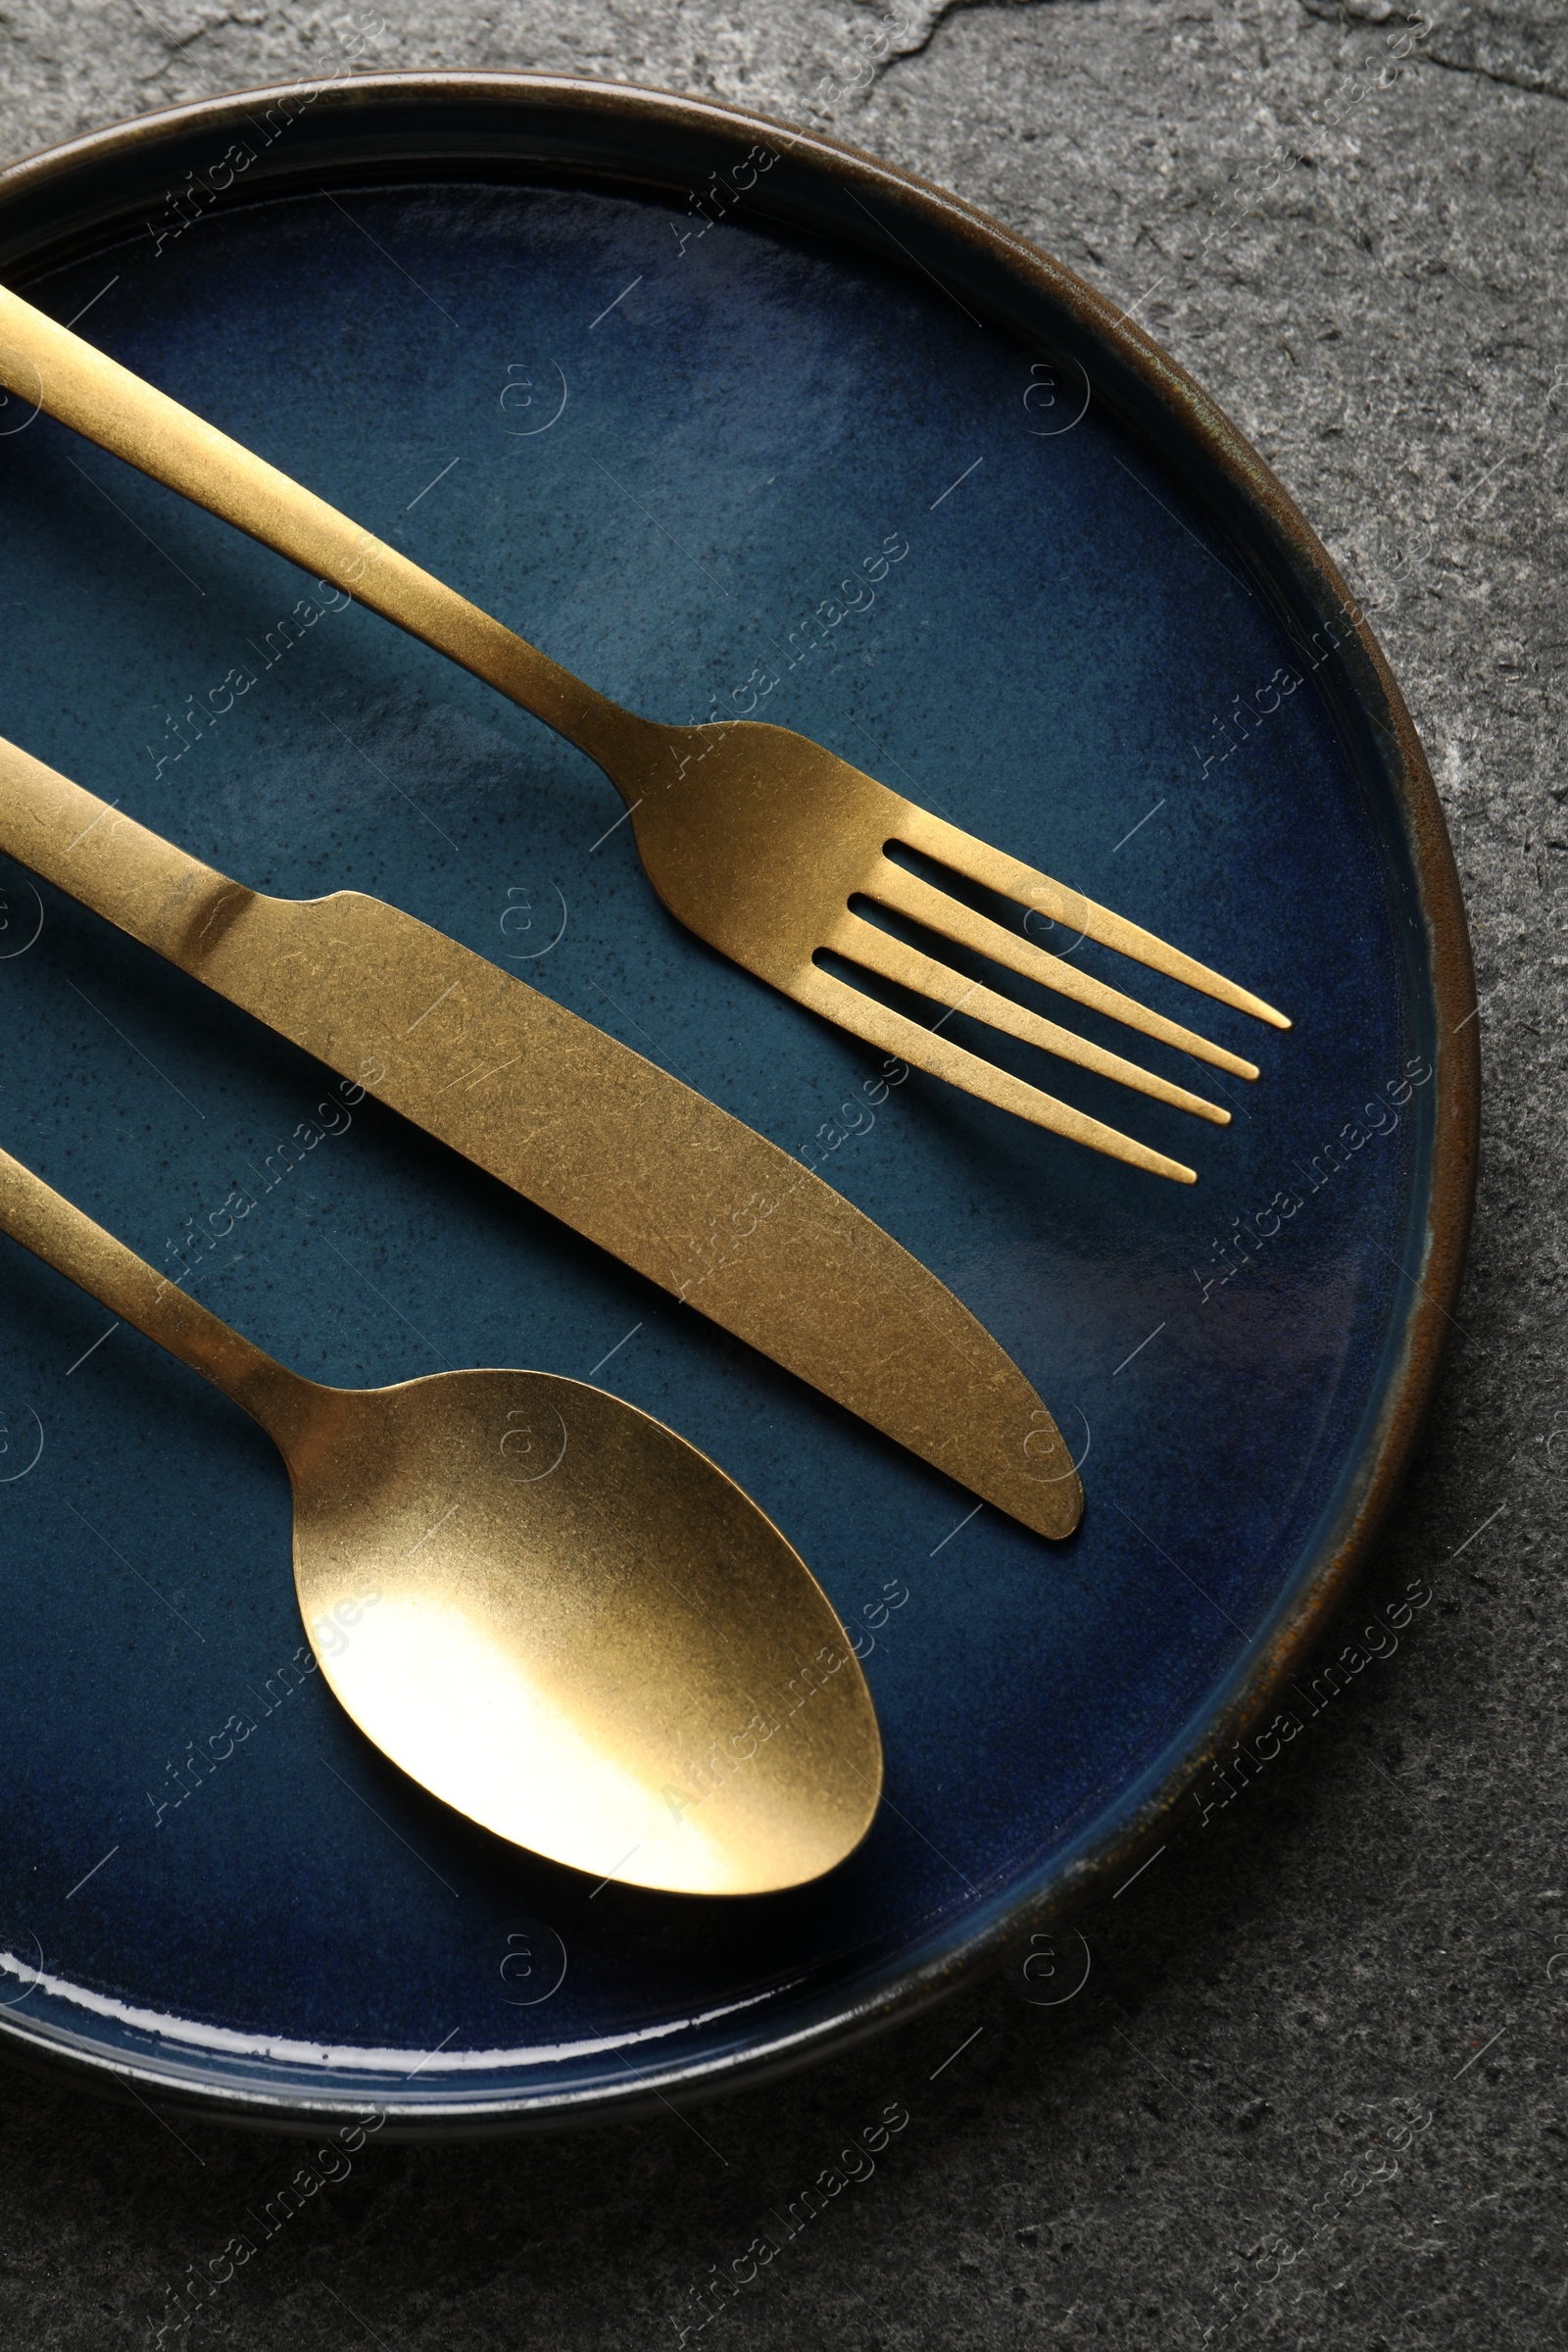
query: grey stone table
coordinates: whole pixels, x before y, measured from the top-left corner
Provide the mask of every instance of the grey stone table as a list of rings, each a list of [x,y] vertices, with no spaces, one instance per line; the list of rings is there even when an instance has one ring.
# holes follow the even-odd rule
[[[1481,978],[1487,1091],[1478,1234],[1446,1384],[1417,1468],[1363,1589],[1373,1604],[1425,1578],[1435,1600],[1252,1788],[1180,1838],[1089,1934],[1095,1967],[1079,1998],[1042,2007],[1002,1977],[852,2055],[730,2102],[590,2134],[454,2151],[373,2143],[171,2342],[288,2349],[671,2345],[698,2339],[739,2347],[971,2345],[1523,2347],[1567,2342],[1564,2080],[1568,1965],[1562,1533],[1568,1491],[1568,1402],[1562,1398],[1564,974],[1568,771],[1561,767],[1568,15],[1561,0],[1074,0],[986,7],[646,0],[357,0],[366,67],[538,67],[712,93],[832,128],[978,201],[1129,305],[1230,410],[1281,472],[1373,612],[1438,772],[1469,900]],[[152,2344],[172,2286],[214,2254],[301,2160],[291,2144],[181,2126],[0,2071],[0,2343],[44,2352]],[[4,0],[0,53],[8,156],[158,105],[305,72],[336,55],[335,14],[221,0]],[[875,2164],[731,2297],[704,2292],[865,2121],[893,2100],[910,2117]],[[814,95],[827,75],[859,87],[824,115]]]

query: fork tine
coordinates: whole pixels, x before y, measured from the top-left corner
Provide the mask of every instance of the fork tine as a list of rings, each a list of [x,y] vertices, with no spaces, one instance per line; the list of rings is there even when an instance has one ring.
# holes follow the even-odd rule
[[[843,916],[825,946],[873,973],[910,989],[955,1011],[960,1009],[1012,1036],[1149,1096],[1221,1125],[1230,1124],[1231,1112],[1033,1013],[979,984],[967,984],[961,974],[881,930],[852,911]]]
[[[790,994],[823,1017],[878,1048],[1025,1120],[1124,1162],[1184,1184],[1197,1182],[1195,1171],[1069,1106],[886,1006],[811,963],[804,964],[792,982]]]
[[[1262,1000],[1135,925],[911,803],[906,802],[895,835],[909,847],[948,865],[969,879],[1042,912],[1092,939],[1280,1029],[1290,1029],[1292,1021]]]
[[[1163,1016],[973,910],[883,856],[865,886],[866,896],[1090,1008],[1109,1015],[1140,1032],[1248,1080],[1258,1078],[1257,1066]]]

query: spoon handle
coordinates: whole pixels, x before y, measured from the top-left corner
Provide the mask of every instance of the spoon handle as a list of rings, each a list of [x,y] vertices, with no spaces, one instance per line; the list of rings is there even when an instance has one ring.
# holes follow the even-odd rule
[[[122,1321],[128,1322],[206,1378],[262,1424],[280,1446],[302,1418],[312,1385],[273,1360],[115,1238],[18,1160],[0,1149],[0,1229],[86,1292]]]
[[[0,384],[104,448],[347,593],[504,692],[604,765],[647,725],[334,509],[6,288],[0,288]]]

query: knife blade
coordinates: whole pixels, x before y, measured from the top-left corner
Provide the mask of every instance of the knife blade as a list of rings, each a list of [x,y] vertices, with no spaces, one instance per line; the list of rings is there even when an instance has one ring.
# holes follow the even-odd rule
[[[0,737],[0,849],[694,1308],[1038,1534],[1065,1538],[1082,1515],[1082,1486],[1053,1418],[1023,1374],[953,1292],[888,1234],[799,1161],[659,1066],[515,977],[402,910],[354,891],[303,903],[268,897],[229,880]]]

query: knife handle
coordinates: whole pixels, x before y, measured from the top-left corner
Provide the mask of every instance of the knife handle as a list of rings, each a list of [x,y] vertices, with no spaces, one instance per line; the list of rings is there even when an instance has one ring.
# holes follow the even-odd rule
[[[257,896],[155,834],[0,736],[0,849],[115,925],[185,969],[194,973],[220,909],[237,913]]]
[[[0,385],[30,404],[368,606],[503,692],[595,759],[611,777],[650,727],[337,511],[6,288],[0,288]]]
[[[384,1063],[368,1051],[379,1038],[379,1017],[400,977],[418,989],[431,954],[446,964],[470,962],[487,973],[495,969],[418,922],[352,893],[312,901],[281,900],[243,886],[181,850],[0,737],[0,850],[142,944],[357,1084],[373,1063],[385,1075]],[[402,972],[376,972],[364,987],[345,987],[341,970],[323,978],[323,957],[351,901],[398,925]],[[408,1099],[395,1084],[377,1090],[396,1108],[410,1110]]]

